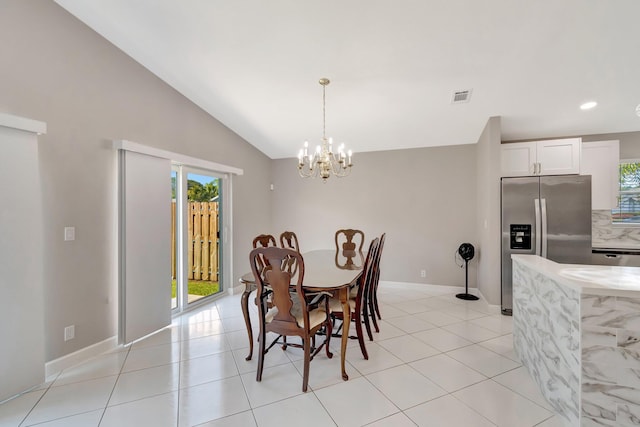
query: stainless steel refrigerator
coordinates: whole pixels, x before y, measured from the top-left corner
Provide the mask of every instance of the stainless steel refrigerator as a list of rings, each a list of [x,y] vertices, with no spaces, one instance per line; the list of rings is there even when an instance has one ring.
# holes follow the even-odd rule
[[[591,230],[591,176],[587,175],[502,178],[501,204],[502,208],[501,225],[502,232],[501,243],[502,254],[501,263],[501,298],[502,314],[512,315],[512,267],[511,254],[535,254],[560,263],[590,264],[592,259]]]

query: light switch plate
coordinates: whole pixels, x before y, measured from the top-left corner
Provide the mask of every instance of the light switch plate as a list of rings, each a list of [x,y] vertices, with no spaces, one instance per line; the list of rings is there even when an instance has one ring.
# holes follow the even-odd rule
[[[67,241],[71,241],[75,240],[75,227],[65,227],[64,230],[64,240]]]
[[[64,328],[64,341],[67,341],[73,339],[75,336],[75,325],[71,325]]]

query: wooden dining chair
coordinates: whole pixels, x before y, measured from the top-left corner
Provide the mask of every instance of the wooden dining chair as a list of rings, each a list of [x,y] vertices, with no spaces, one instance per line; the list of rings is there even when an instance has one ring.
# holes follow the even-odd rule
[[[287,248],[292,249],[300,253],[299,245],[297,237],[295,233],[291,231],[285,231],[279,236],[280,244],[280,248]],[[297,266],[295,258],[290,258],[287,263],[287,271],[291,272],[294,276],[297,272]]]
[[[359,269],[363,268],[364,258],[362,253],[362,249],[364,244],[364,234],[361,230],[351,229],[341,229],[335,232],[335,244],[336,248],[335,259],[335,263],[338,268],[345,269]]]
[[[280,242],[280,247],[292,249],[300,252],[299,246],[298,239],[295,233],[291,231],[285,231],[281,233],[279,238]]]
[[[277,247],[277,243],[274,236],[269,234],[260,234],[253,239],[252,245],[254,249],[261,247],[263,248],[268,247]],[[262,273],[268,266],[268,262],[263,259],[259,260]]]
[[[303,285],[304,271],[304,260],[300,253],[292,249],[271,247],[253,249],[250,254],[251,268],[257,285],[259,321],[260,321],[258,363],[256,381],[261,381],[264,365],[264,357],[271,348],[283,338],[289,336],[299,336],[302,340],[302,344],[296,344],[283,342],[282,349],[286,350],[287,346],[301,347],[304,351],[304,363],[302,391],[307,392],[310,360],[325,346],[327,357],[332,357],[329,347],[332,329],[331,319],[329,313],[328,293],[319,293],[312,302],[307,302]],[[290,272],[286,271],[286,261],[291,257],[295,258],[298,269],[297,279],[293,280]],[[266,335],[268,331],[279,335],[267,348],[266,344]],[[315,337],[320,330],[324,330],[325,340],[317,347]],[[261,259],[266,259],[270,267],[263,276],[260,266]],[[266,292],[272,293],[272,303],[270,307],[266,302]]]
[[[269,234],[260,234],[253,239],[252,244],[253,248],[278,247],[274,236]],[[244,312],[245,320],[247,326],[249,337],[249,351],[246,360],[251,360],[253,353],[253,336],[249,324],[248,314]],[[259,267],[259,271],[263,276],[269,268],[268,260],[261,258],[257,260]],[[269,290],[267,289],[264,296],[268,305],[271,305],[271,298],[269,294]],[[258,299],[256,296],[255,302],[258,306]],[[248,300],[248,295],[246,297]]]
[[[253,239],[253,248],[262,247],[270,247],[277,246],[276,240],[275,239],[273,235],[267,234],[260,234]]]
[[[377,292],[380,275],[380,262],[386,237],[386,232],[381,235],[375,261],[373,265],[373,282],[369,288],[369,295],[367,299],[368,301],[369,314],[376,332],[379,332],[379,328],[377,320],[378,319],[382,320],[377,296]]]
[[[379,244],[379,238],[376,238],[370,243],[364,263],[363,271],[359,278],[355,287],[350,293],[349,303],[350,307],[350,316],[345,316],[343,312],[342,305],[338,298],[332,297],[329,301],[332,319],[338,319],[343,321],[351,321],[355,322],[356,330],[356,336],[350,336],[350,338],[358,340],[364,359],[368,359],[368,355],[365,344],[364,337],[364,332],[362,326],[364,324],[370,340],[373,340],[369,319],[369,307],[367,301],[367,296],[369,293],[369,288],[373,282],[373,263]],[[338,331],[333,336],[341,336]]]
[[[340,252],[344,256],[355,256],[357,252],[361,252],[363,247],[365,238],[364,234],[361,230],[353,229],[341,229],[336,231],[335,236],[336,253]]]

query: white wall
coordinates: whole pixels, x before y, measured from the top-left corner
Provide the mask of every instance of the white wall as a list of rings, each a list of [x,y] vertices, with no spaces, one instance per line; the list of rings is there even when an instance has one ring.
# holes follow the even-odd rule
[[[352,175],[342,179],[332,177],[325,184],[319,180],[307,180],[299,177],[296,167],[297,158],[273,161],[273,228],[263,231],[278,234],[286,229],[297,233],[302,251],[334,247],[334,232],[340,228],[358,228],[364,230],[367,242],[386,231],[387,236],[381,264],[381,279],[395,281],[464,286],[464,272],[454,263],[454,253],[462,242],[470,242],[477,247],[476,218],[476,170],[475,145],[454,146],[364,153],[355,153]],[[475,261],[470,263],[470,286],[475,286]],[[422,269],[426,270],[426,278],[419,277]]]
[[[620,140],[620,159],[640,159],[640,131],[638,132],[610,133],[609,134],[591,135],[582,136],[583,141],[593,141],[616,140]],[[639,121],[639,128],[640,126],[640,118]]]
[[[500,305],[501,289],[501,270],[500,233],[501,228],[500,205],[500,153],[501,123],[499,117],[491,117],[487,123],[477,143],[477,182],[478,212],[476,225],[479,235],[480,245],[478,259],[479,264],[478,271],[478,289],[490,304]]]
[[[0,4],[0,38],[8,42],[0,43],[0,111],[43,121],[49,125],[47,135],[40,137],[40,171],[42,176],[44,221],[42,239],[44,282],[44,298],[44,347],[47,362],[115,336],[117,331],[116,218],[116,156],[111,144],[112,139],[123,139],[243,169],[244,175],[233,178],[234,196],[234,241],[249,242],[256,233],[271,224],[269,191],[260,189],[263,183],[270,181],[270,159],[193,104],[148,71],[51,1],[33,0],[3,0]],[[247,266],[246,251],[242,244],[236,244],[234,255],[235,282]],[[64,226],[76,226],[76,241],[63,242]],[[63,342],[63,328],[75,324],[75,339]],[[4,334],[12,324],[1,322],[0,329]],[[256,216],[255,205],[268,207]],[[22,352],[26,349],[17,344],[12,351]]]

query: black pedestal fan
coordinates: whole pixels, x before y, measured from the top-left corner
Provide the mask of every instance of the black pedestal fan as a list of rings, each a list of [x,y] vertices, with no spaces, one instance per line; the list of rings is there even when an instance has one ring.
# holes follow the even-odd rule
[[[457,251],[457,255],[464,260],[465,274],[465,293],[461,293],[456,295],[457,298],[465,300],[476,300],[480,299],[476,296],[468,293],[468,263],[474,256],[475,251],[473,245],[469,243],[462,243],[459,247]]]

